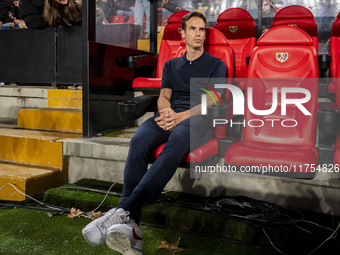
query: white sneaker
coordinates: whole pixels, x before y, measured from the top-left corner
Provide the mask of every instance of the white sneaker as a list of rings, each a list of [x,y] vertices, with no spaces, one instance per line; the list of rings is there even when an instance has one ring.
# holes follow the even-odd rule
[[[132,218],[130,221],[124,224],[116,224],[110,227],[107,232],[106,242],[107,246],[111,249],[119,252],[125,255],[136,255],[142,254],[142,233],[138,225],[134,221]]]
[[[106,234],[109,227],[115,224],[119,224],[124,223],[129,221],[129,212],[125,211],[121,208],[115,209],[117,208],[112,208],[114,209],[109,210],[105,215],[89,223],[82,231],[82,233],[87,242],[92,246],[98,246],[104,243],[104,242],[106,238]]]

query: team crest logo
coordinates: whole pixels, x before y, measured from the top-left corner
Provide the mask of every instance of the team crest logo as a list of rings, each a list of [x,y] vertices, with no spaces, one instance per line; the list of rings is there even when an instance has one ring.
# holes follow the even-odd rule
[[[229,26],[229,28],[230,32],[234,33],[238,30],[238,26]]]
[[[288,24],[288,26],[297,27],[297,25],[295,24]]]
[[[288,52],[277,52],[276,55],[276,60],[280,62],[281,63],[285,62],[287,60],[289,56]]]

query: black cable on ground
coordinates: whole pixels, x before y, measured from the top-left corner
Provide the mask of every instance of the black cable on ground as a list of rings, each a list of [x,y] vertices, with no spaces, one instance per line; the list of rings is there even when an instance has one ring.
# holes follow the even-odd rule
[[[227,216],[237,217],[250,220],[258,220],[271,222],[275,220],[279,217],[280,213],[279,208],[275,204],[269,203],[246,197],[238,196],[234,196],[232,197],[223,197],[209,198],[201,205],[204,210],[209,211],[213,211],[219,214]]]
[[[70,209],[61,207],[60,206],[50,205],[47,204],[47,206],[52,206],[55,208],[51,208],[36,206],[31,206],[19,203],[18,204],[8,203],[0,203],[0,209],[9,209],[18,208],[33,209],[47,211],[55,212],[68,213],[70,212]]]
[[[185,230],[183,229],[174,228],[166,226],[155,224],[150,223],[140,222],[140,225],[144,226],[157,228],[184,233],[198,236],[205,237],[220,241],[224,241],[248,246],[254,246],[254,243],[253,243],[242,241],[231,239],[224,237],[219,237],[204,233],[197,232]],[[272,246],[263,244],[256,244],[257,247],[266,248],[272,248]]]
[[[63,189],[67,190],[69,189],[80,190],[94,192],[98,193],[111,195],[114,196],[119,196],[120,198],[121,194],[114,192],[109,192],[102,190],[95,189],[91,188],[87,188],[75,186],[61,186],[63,187],[58,187],[58,189]]]

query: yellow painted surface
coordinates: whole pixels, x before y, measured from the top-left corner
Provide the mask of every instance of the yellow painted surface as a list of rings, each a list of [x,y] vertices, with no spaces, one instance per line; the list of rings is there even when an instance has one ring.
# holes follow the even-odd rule
[[[82,99],[48,99],[48,107],[52,107],[69,108],[82,108]]]
[[[66,134],[54,132],[33,131],[18,129],[4,129],[0,129],[0,159],[3,160],[27,164],[58,168],[63,172],[62,141],[65,139],[74,138],[78,138],[82,135],[72,134]]]
[[[150,43],[149,39],[139,39],[137,42],[137,49],[140,50],[149,52],[150,50]]]
[[[82,133],[82,109],[52,108],[45,108],[43,109],[21,109],[18,114],[18,127],[29,129],[44,130],[57,131],[61,132]]]
[[[50,188],[58,186],[66,182],[66,176],[56,169],[48,168],[42,168],[24,165],[18,165],[0,162],[0,188],[5,185],[7,186],[0,191],[0,200],[21,201],[25,199],[24,195],[19,193],[13,186],[9,185],[9,183],[13,184],[18,190],[28,195],[33,196],[41,192]]]
[[[48,107],[69,108],[82,108],[82,90],[73,90],[67,89],[69,90],[55,89],[49,89],[48,92]]]
[[[141,39],[137,41],[137,49],[149,52],[150,50],[150,40],[148,39]],[[160,33],[157,34],[157,53],[159,53],[159,50],[160,46],[164,31],[164,27],[161,27]]]
[[[81,99],[82,97],[82,90],[78,90],[64,89],[49,89],[48,92],[48,98],[50,99],[54,98],[58,98]]]

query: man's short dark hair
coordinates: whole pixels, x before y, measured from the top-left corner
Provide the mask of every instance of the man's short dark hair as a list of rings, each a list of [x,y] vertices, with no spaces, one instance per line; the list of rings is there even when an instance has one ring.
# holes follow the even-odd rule
[[[185,15],[184,15],[181,21],[181,29],[186,30],[186,22],[193,17],[197,17],[201,18],[204,22],[206,25],[206,18],[202,13],[195,11],[193,11],[189,13]]]

